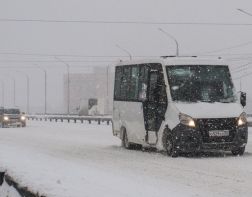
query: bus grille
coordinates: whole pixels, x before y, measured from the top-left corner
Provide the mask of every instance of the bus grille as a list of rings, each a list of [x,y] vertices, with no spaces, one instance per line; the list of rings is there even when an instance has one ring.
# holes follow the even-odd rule
[[[218,119],[199,119],[197,120],[197,124],[202,136],[203,143],[215,143],[228,142],[232,142],[235,136],[236,130],[236,122],[237,122],[236,118],[222,118]],[[209,137],[209,131],[211,131],[212,130],[229,130],[229,136],[213,137]]]

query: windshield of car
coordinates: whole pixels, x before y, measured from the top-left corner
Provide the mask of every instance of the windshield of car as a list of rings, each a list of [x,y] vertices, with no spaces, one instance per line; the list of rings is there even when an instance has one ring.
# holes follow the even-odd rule
[[[4,113],[9,114],[20,114],[20,110],[18,109],[4,109]]]
[[[171,94],[173,101],[192,102],[223,102],[228,103],[236,101],[236,98],[234,88],[228,66],[201,65],[177,65],[175,66],[168,66],[166,67],[168,79],[170,87]]]

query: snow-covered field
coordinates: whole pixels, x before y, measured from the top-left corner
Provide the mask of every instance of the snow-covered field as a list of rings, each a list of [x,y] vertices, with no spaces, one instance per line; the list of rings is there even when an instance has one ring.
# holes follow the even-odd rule
[[[249,142],[247,146],[246,153],[241,157],[234,157],[230,153],[224,154],[211,154],[207,157],[188,157],[182,156],[178,158],[170,158],[160,153],[129,150],[125,150],[121,148],[119,139],[112,136],[111,126],[104,125],[45,122],[30,121],[27,128],[12,128],[0,129],[0,171],[5,170],[23,186],[28,186],[33,190],[51,197],[96,197],[101,196],[118,197],[135,196],[139,197],[178,196],[252,196],[252,139],[252,128],[249,132]]]

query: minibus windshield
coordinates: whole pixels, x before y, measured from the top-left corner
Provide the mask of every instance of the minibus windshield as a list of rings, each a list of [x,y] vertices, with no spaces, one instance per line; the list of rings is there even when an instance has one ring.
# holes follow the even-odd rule
[[[234,88],[228,66],[203,65],[178,65],[174,66],[167,66],[166,68],[172,99],[173,101],[190,102],[219,102],[228,103],[236,101],[236,97],[234,92]]]
[[[20,110],[18,109],[4,109],[4,113],[9,114],[20,114]]]

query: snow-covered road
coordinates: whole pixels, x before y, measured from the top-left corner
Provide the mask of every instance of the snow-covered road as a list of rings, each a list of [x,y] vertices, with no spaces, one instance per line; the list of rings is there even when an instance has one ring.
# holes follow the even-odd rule
[[[112,136],[111,126],[67,123],[43,122],[30,121],[27,128],[12,128],[0,129],[0,170],[7,170],[9,174],[24,186],[28,186],[34,190],[51,197],[95,197],[102,196],[117,197],[136,196],[140,197],[177,196],[252,196],[252,128],[249,132],[249,142],[247,146],[246,153],[241,157],[235,157],[230,154],[217,154],[206,157],[188,157],[170,158],[160,153],[129,150],[125,150],[121,148],[119,139]]]

